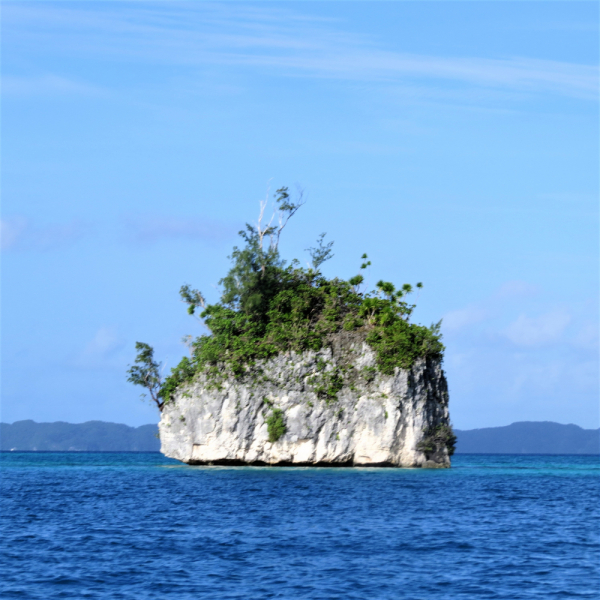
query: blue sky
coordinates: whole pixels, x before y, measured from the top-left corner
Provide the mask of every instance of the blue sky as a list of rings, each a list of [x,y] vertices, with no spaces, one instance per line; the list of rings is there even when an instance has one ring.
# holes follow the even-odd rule
[[[598,384],[598,3],[592,2],[305,2],[234,3],[82,2],[3,2],[2,13],[2,420],[80,421],[99,419],[135,425],[157,421],[158,415],[124,379],[137,340],[151,343],[169,370],[185,352],[181,336],[205,333],[201,323],[188,316],[177,294],[182,282],[191,283],[214,301],[240,226],[256,218],[260,199],[281,185],[302,185],[309,200],[286,229],[281,248],[286,258],[308,259],[305,251],[324,230],[335,243],[335,258],[326,264],[327,275],[354,276],[363,251],[372,258],[372,283],[381,278],[398,283],[424,281],[414,319],[427,325],[442,318],[453,422],[458,429],[502,425],[521,420],[547,420],[599,427]]]

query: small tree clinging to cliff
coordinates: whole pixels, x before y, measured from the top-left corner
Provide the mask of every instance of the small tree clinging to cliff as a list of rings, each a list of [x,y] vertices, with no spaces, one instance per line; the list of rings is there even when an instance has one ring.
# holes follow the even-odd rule
[[[409,283],[397,289],[391,282],[379,281],[372,292],[359,291],[365,279],[361,273],[347,281],[336,278],[328,279],[321,274],[320,266],[332,257],[333,242],[324,243],[325,233],[319,236],[316,247],[307,249],[312,259],[310,268],[301,268],[297,259],[286,265],[279,252],[280,235],[290,219],[304,203],[301,191],[297,200],[291,200],[288,188],[282,187],[275,193],[275,210],[269,222],[265,221],[266,200],[261,203],[258,222],[238,232],[245,245],[233,249],[231,256],[232,266],[229,272],[220,282],[223,289],[220,302],[207,305],[202,293],[186,284],[180,290],[181,299],[188,305],[188,313],[193,315],[201,309],[199,316],[212,333],[197,338],[189,343],[190,357],[184,357],[163,383],[158,376],[158,369],[149,346],[137,343],[142,352],[130,372],[129,381],[150,389],[152,398],[160,409],[169,401],[178,387],[192,380],[197,373],[202,372],[219,378],[228,373],[233,377],[244,377],[255,361],[269,358],[281,352],[319,350],[330,343],[331,336],[341,331],[356,331],[375,350],[378,370],[389,375],[397,368],[410,368],[416,359],[422,357],[441,357],[444,350],[438,324],[426,327],[408,323],[415,306],[406,302],[413,289]],[[359,270],[363,271],[372,265],[365,253]]]
[[[165,402],[160,397],[162,385],[162,379],[160,373],[160,364],[154,360],[154,349],[146,343],[136,342],[136,349],[138,353],[135,361],[135,365],[130,368],[127,373],[129,374],[128,381],[136,385],[144,387],[149,393],[152,400],[161,411]]]

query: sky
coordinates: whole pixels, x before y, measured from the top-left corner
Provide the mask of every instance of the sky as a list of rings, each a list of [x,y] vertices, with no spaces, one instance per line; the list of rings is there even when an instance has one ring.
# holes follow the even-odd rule
[[[102,420],[136,425],[157,422],[159,414],[125,378],[139,340],[153,345],[166,373],[187,353],[181,337],[208,332],[179,299],[178,288],[187,282],[215,302],[240,227],[256,220],[260,201],[282,186],[303,189],[307,202],[285,228],[280,247],[285,259],[309,260],[306,251],[323,231],[334,243],[334,258],[323,266],[325,275],[349,278],[356,274],[364,251],[372,262],[370,281],[424,282],[412,320],[427,325],[442,319],[452,422],[459,429],[500,426],[523,420],[574,423],[586,428],[600,427],[598,349],[598,199],[599,193],[598,2],[169,2],[2,2],[2,253],[2,422]]]

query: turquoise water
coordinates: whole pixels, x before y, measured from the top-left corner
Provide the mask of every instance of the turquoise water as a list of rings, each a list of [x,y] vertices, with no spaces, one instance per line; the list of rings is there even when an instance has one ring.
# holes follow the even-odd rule
[[[451,470],[200,467],[189,467],[155,454],[69,453],[2,453],[0,459],[2,477],[0,590],[2,598],[215,599],[307,598],[312,599],[509,599],[600,598],[600,458],[581,456],[455,456]]]

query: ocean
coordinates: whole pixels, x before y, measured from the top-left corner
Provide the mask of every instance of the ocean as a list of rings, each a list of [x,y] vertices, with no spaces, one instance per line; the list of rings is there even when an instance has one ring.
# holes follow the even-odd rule
[[[600,598],[600,458],[596,456],[457,455],[450,470],[336,468],[189,467],[155,453],[12,453],[1,453],[1,550],[0,595],[3,599],[245,599],[277,598],[395,600]]]

